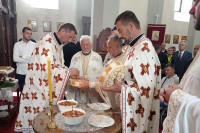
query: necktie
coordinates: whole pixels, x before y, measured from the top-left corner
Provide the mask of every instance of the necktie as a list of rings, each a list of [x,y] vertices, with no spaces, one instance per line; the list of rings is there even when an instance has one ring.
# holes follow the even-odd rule
[[[181,54],[183,53],[179,52],[178,59],[179,61],[181,58]]]

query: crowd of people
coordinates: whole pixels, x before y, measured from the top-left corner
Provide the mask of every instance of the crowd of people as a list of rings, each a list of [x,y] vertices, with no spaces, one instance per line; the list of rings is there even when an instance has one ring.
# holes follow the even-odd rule
[[[19,113],[15,127],[15,131],[26,132],[34,132],[32,126],[33,120],[37,114],[49,107],[48,69],[47,60],[50,59],[53,104],[64,98],[64,92],[67,91],[67,98],[74,99],[80,103],[89,103],[104,102],[109,103],[112,109],[120,108],[122,116],[122,132],[131,133],[157,133],[159,130],[159,120],[160,108],[168,107],[168,111],[167,116],[163,124],[163,133],[170,133],[175,132],[185,133],[200,132],[198,125],[200,119],[200,115],[197,113],[200,107],[199,103],[200,94],[198,89],[200,84],[199,79],[200,72],[198,66],[200,62],[199,44],[194,47],[193,55],[192,59],[192,53],[186,51],[187,42],[181,39],[177,52],[173,46],[166,49],[166,44],[154,45],[151,42],[142,32],[140,26],[140,22],[136,16],[132,11],[124,11],[115,19],[115,26],[112,30],[112,35],[108,38],[107,45],[107,54],[104,62],[99,54],[92,50],[92,38],[87,35],[82,35],[79,43],[77,31],[74,25],[70,23],[66,23],[61,26],[57,32],[49,33],[36,43],[31,40],[32,30],[25,26],[22,31],[23,39],[16,43],[14,47],[13,58],[17,66],[17,78],[19,81],[21,97]],[[114,85],[108,88],[99,87],[101,90],[107,93],[107,100],[103,99],[95,88],[100,74],[107,66],[116,61],[123,63],[125,67],[125,76],[122,84],[118,80],[114,79]],[[195,17],[195,29],[200,31],[200,0],[195,0],[195,4],[189,12]],[[79,87],[72,86],[67,82],[72,76],[77,77],[81,77],[83,85]],[[182,122],[184,118],[188,123]]]

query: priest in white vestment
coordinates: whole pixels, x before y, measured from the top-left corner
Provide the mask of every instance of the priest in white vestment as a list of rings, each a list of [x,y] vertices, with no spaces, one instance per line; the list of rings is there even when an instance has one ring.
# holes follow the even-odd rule
[[[70,68],[76,68],[80,71],[80,75],[91,82],[95,82],[100,74],[102,69],[103,69],[103,65],[101,56],[97,53],[93,51],[92,50],[92,42],[91,37],[87,35],[84,35],[80,37],[81,49],[83,50],[77,53],[73,56],[71,61]],[[70,99],[74,99],[80,103],[92,103],[101,102],[102,100],[102,99],[98,93],[93,89],[89,88],[82,89],[70,86],[69,84],[67,87],[67,98]]]
[[[182,79],[178,87],[177,85],[167,86],[161,90],[160,95],[160,99],[167,104],[168,104],[168,109],[167,116],[163,124],[163,133],[199,133],[200,131],[200,103],[200,92],[200,60],[200,52],[199,50],[193,61],[187,70]],[[200,0],[194,0],[195,5],[191,8],[189,13],[193,16],[195,20],[194,23],[194,27],[196,30],[200,30]]]
[[[64,90],[66,84],[69,76],[78,75],[79,73],[77,69],[69,69],[65,68],[64,64],[63,55],[62,44],[67,44],[71,38],[75,35],[76,29],[73,24],[67,23],[62,25],[57,33],[56,32],[48,34],[38,41],[30,59],[28,66],[27,74],[23,91],[21,95],[20,105],[18,117],[15,126],[15,131],[20,132],[33,132],[32,123],[37,114],[49,107],[49,94],[48,79],[48,75],[47,58],[50,57],[51,74],[52,92],[53,102],[54,106],[62,97]]]
[[[119,32],[119,36],[127,42],[129,42],[130,46],[128,50],[127,49],[128,55],[124,64],[126,68],[125,75],[125,84],[120,84],[116,79],[114,85],[109,88],[104,88],[104,90],[116,92],[121,92],[122,112],[122,127],[123,127],[122,131],[125,133],[158,133],[159,119],[159,99],[158,95],[161,84],[161,68],[159,60],[157,55],[150,40],[143,35],[140,28],[140,23],[135,15],[132,11],[125,11],[116,18],[115,23]]]

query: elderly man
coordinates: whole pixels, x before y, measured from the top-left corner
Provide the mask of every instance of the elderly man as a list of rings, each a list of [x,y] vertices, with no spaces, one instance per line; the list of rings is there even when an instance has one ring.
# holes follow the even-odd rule
[[[68,43],[70,38],[71,38],[75,35],[76,29],[73,24],[67,23],[60,27],[59,32],[50,33],[48,34],[39,41],[38,41],[30,59],[28,66],[26,78],[23,92],[21,96],[19,114],[16,123],[15,127],[15,131],[19,132],[29,132],[33,131],[32,124],[34,119],[37,115],[48,107],[49,107],[49,101],[53,101],[53,104],[56,104],[58,100],[60,100],[63,95],[63,92],[69,76],[73,76],[79,75],[78,69],[66,69],[64,65],[62,45]],[[52,79],[51,80],[52,90],[51,96],[52,94],[52,99],[48,96],[50,95],[48,83],[48,78]],[[51,77],[48,76],[48,69],[52,70],[51,71]],[[47,61],[50,60],[50,69],[47,62]]]
[[[125,59],[125,55],[126,56],[124,52],[122,52],[122,43],[123,43],[122,39],[117,36],[119,35],[111,35],[108,40],[107,43],[107,52],[113,57],[105,66],[105,67],[113,62],[118,61],[122,62],[123,63]]]
[[[179,85],[166,86],[165,88],[160,91],[160,97],[161,101],[164,101],[167,105],[168,103],[168,113],[167,117],[164,122],[163,127],[163,133],[199,133],[200,129],[199,124],[200,126],[200,112],[199,114],[200,106],[200,95],[199,91],[200,81],[200,73],[199,69],[200,63],[200,54],[199,49],[193,61],[184,75]],[[190,14],[193,15],[194,19],[194,25],[195,29],[199,31],[200,29],[200,0],[194,0],[194,5],[190,10]]]
[[[157,133],[159,124],[159,106],[158,91],[160,87],[161,79],[161,68],[159,60],[157,55],[150,40],[143,35],[140,28],[140,22],[132,11],[125,11],[119,15],[115,21],[115,23],[119,32],[119,36],[123,39],[125,39],[125,42],[129,43],[130,45],[129,49],[127,50],[128,54],[124,64],[126,68],[125,74],[126,74],[124,79],[125,83],[121,85],[115,78],[115,83],[112,87],[108,88],[104,88],[104,91],[121,92],[122,112],[122,127],[123,127],[122,131],[128,133],[142,133],[146,132],[151,133]]]
[[[179,79],[180,80],[181,80],[184,74],[184,65],[186,60],[187,62],[187,60],[192,58],[192,53],[189,52],[185,50],[186,48],[186,42],[185,40],[181,40],[179,43],[179,51],[174,52],[172,58],[172,63],[174,64],[175,68],[175,73],[178,75]]]
[[[194,58],[192,58],[186,61],[184,65],[184,73],[185,73],[189,66],[192,62],[196,55],[200,47],[200,44],[198,44],[194,46],[193,55]]]
[[[166,45],[166,43],[162,43],[161,46],[161,52],[164,52],[162,53],[167,54]]]
[[[83,50],[77,53],[73,56],[71,61],[70,68],[76,68],[80,71],[80,75],[91,82],[93,81],[97,81],[97,79],[99,76],[102,69],[103,69],[102,60],[101,56],[97,53],[91,50],[92,46],[92,41],[91,37],[87,35],[84,35],[80,37],[81,49]],[[87,83],[87,87],[82,87],[81,89],[73,87],[72,86],[67,89],[68,93],[67,92],[67,97],[71,99],[72,98],[79,102],[80,103],[88,103],[98,102],[102,100],[100,96],[94,89],[88,88],[89,85]]]

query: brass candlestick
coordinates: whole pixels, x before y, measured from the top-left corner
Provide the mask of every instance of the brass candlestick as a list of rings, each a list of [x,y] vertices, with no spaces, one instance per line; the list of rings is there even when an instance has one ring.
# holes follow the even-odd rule
[[[57,126],[53,120],[53,116],[54,118],[53,113],[53,103],[51,102],[49,102],[49,106],[50,108],[47,114],[49,116],[50,116],[50,122],[48,126],[48,128],[53,129],[57,128]],[[50,111],[50,115],[49,114]]]

